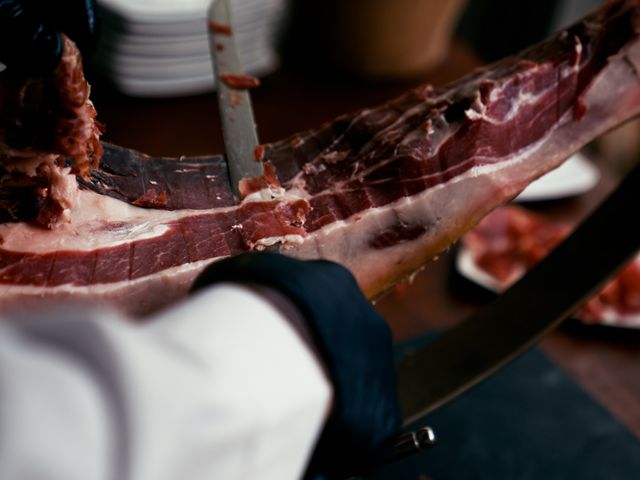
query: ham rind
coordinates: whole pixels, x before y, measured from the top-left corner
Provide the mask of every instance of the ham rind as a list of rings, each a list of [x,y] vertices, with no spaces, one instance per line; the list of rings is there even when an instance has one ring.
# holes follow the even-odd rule
[[[263,159],[267,179],[246,184],[265,185],[236,204],[230,191],[223,157],[159,159],[109,145],[98,169],[84,182],[70,222],[53,231],[43,231],[25,223],[0,225],[0,300],[2,307],[32,299],[72,298],[114,304],[137,314],[153,310],[184,295],[196,275],[210,262],[249,250],[271,248],[302,259],[327,258],[341,263],[353,271],[365,293],[372,299],[424,265],[493,209],[517,195],[527,184],[555,167],[589,141],[640,112],[640,1],[612,1],[588,18],[546,42],[441,88],[421,87],[379,107],[344,116],[322,127],[265,147]]]

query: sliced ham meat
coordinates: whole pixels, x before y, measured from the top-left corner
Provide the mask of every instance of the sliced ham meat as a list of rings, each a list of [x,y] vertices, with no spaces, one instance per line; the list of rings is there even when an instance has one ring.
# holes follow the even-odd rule
[[[14,72],[9,68],[0,74],[0,221],[33,221],[44,228],[52,228],[62,222],[69,220],[69,213],[74,204],[77,188],[76,175],[86,176],[92,168],[97,168],[102,149],[99,139],[100,129],[95,120],[96,112],[89,98],[89,86],[84,77],[80,54],[71,40],[63,36],[63,53],[60,63],[52,74],[38,78],[25,77],[19,72]]]
[[[569,225],[557,222],[553,223],[523,208],[510,205],[496,209],[487,216],[475,227],[462,238],[462,242],[472,255],[475,266],[493,277],[501,289],[505,288],[513,283],[542,259],[562,241],[570,233],[571,229]]]
[[[501,290],[506,289],[543,258],[572,231],[572,226],[565,223],[551,222],[543,217],[523,208],[510,205],[496,209],[463,237],[463,243],[475,267],[489,275],[496,281],[490,286]],[[576,312],[576,317],[586,323],[595,323],[640,328],[640,254],[599,292]]]
[[[108,145],[99,167],[83,182],[70,221],[51,232],[34,228],[29,222],[0,225],[0,301],[3,306],[32,299],[75,298],[115,304],[135,313],[153,310],[185,294],[196,275],[210,262],[249,250],[271,248],[302,259],[327,258],[344,264],[354,273],[367,296],[377,296],[424,265],[497,206],[511,199],[533,180],[553,168],[593,138],[640,112],[640,1],[618,0],[607,4],[588,18],[544,43],[478,71],[446,87],[422,86],[384,105],[343,116],[316,129],[264,147],[260,156],[265,166],[265,178],[242,181],[246,196],[239,204],[233,199],[223,157],[160,159]]]

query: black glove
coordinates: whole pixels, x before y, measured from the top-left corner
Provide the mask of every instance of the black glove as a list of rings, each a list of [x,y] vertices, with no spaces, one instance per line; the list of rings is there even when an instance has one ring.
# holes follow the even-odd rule
[[[30,75],[43,75],[52,71],[58,65],[62,52],[60,32],[64,32],[76,43],[84,54],[93,48],[97,30],[94,0],[0,0],[0,61],[11,68],[19,69]]]
[[[301,261],[273,253],[252,253],[234,257],[214,263],[199,276],[193,288],[197,290],[213,283],[224,281],[259,284],[278,290],[287,296],[299,309],[305,317],[310,332],[334,386],[334,408],[318,443],[307,476],[321,474],[333,479],[366,472],[375,462],[385,441],[399,430],[401,419],[396,390],[391,334],[388,326],[363,295],[351,273],[340,265],[326,261]]]

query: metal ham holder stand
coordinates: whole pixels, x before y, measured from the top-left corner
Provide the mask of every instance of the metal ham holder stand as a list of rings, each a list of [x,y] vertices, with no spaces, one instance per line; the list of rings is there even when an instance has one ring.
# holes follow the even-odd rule
[[[416,426],[427,415],[477,384],[530,348],[556,327],[618,272],[640,249],[640,237],[634,224],[623,215],[629,206],[640,203],[640,164],[621,183],[615,191],[562,243],[519,281],[490,304],[409,356],[397,366],[399,396],[406,426]],[[262,165],[254,160],[254,150],[259,145],[248,91],[234,89],[220,80],[220,73],[235,75],[242,73],[232,33],[228,0],[214,0],[209,13],[211,39],[210,43],[215,69],[218,100],[222,117],[223,133],[232,189],[238,197],[238,184],[241,178],[262,176]],[[390,446],[383,463],[390,463],[432,446],[436,439],[432,429],[418,426],[416,430],[399,435]]]

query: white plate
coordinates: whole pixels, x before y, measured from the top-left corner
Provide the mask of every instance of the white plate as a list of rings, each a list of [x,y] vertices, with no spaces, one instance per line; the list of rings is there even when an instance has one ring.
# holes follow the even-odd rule
[[[455,259],[455,267],[460,274],[467,279],[495,293],[500,293],[508,287],[477,266],[470,250],[461,244]],[[594,325],[604,325],[619,328],[636,329],[640,329],[640,315],[622,315],[612,308],[603,313],[603,319]]]
[[[203,25],[206,29],[206,21],[210,0],[135,0],[99,0],[99,11],[104,23],[115,26],[122,31],[132,34],[151,35],[177,35],[194,33],[202,30]],[[247,19],[256,18],[268,18],[274,16],[281,17],[285,9],[285,0],[232,0],[231,5],[231,17],[235,26],[243,25]]]
[[[207,19],[203,14],[197,18],[186,20],[177,20],[164,24],[156,24],[142,28],[138,25],[129,22],[125,19],[111,14],[103,14],[101,26],[102,30],[101,35],[107,32],[114,32],[123,39],[136,38],[152,38],[186,37],[196,35],[206,35],[208,31]],[[274,24],[282,20],[283,12],[278,8],[264,8],[258,10],[250,11],[234,16],[233,30],[235,34],[242,34],[262,24]]]
[[[584,193],[592,188],[597,184],[600,177],[600,172],[582,153],[576,153],[557,168],[530,184],[516,199],[516,201],[526,202],[550,200],[568,197],[578,195]]]
[[[120,75],[111,75],[110,80],[120,91],[128,95],[139,97],[167,97],[191,95],[195,95],[210,92],[214,90],[214,81],[212,69],[207,69],[206,73],[200,75],[171,77],[140,77]],[[278,64],[274,61],[270,61],[267,57],[261,57],[257,63],[247,64],[247,71],[258,77],[268,73]],[[269,63],[263,63],[266,59]]]
[[[213,70],[211,59],[209,55],[203,56],[178,56],[166,59],[160,58],[139,57],[140,61],[135,57],[121,57],[108,62],[101,61],[95,63],[101,71],[111,77],[118,78],[132,78],[156,80],[180,78],[190,78],[210,74]],[[258,50],[242,56],[243,71],[256,76],[257,71],[265,73],[269,70],[273,70],[277,65],[277,58],[272,50]]]
[[[123,92],[130,95],[148,97],[189,95],[213,90],[213,79],[209,40],[206,18],[210,0],[188,0],[177,2],[173,0],[100,0],[103,17],[101,40],[94,58],[97,69]],[[278,66],[278,58],[274,48],[276,32],[284,13],[285,0],[232,0],[232,15],[240,59],[246,72],[253,75],[262,75],[272,71]]]
[[[457,270],[462,276],[487,289],[495,293],[500,293],[506,289],[506,286],[502,284],[491,275],[478,267],[475,262],[472,253],[468,248],[461,244],[455,259],[455,266]]]
[[[208,37],[204,32],[198,35],[188,36],[144,37],[133,37],[105,31],[103,38],[99,44],[97,56],[103,56],[108,59],[115,58],[129,57],[133,59],[143,57],[152,60],[156,58],[163,59],[178,56],[210,56],[210,49]],[[240,55],[253,50],[259,49],[272,48],[274,34],[273,29],[265,25],[262,29],[238,34],[236,38],[236,44]]]

